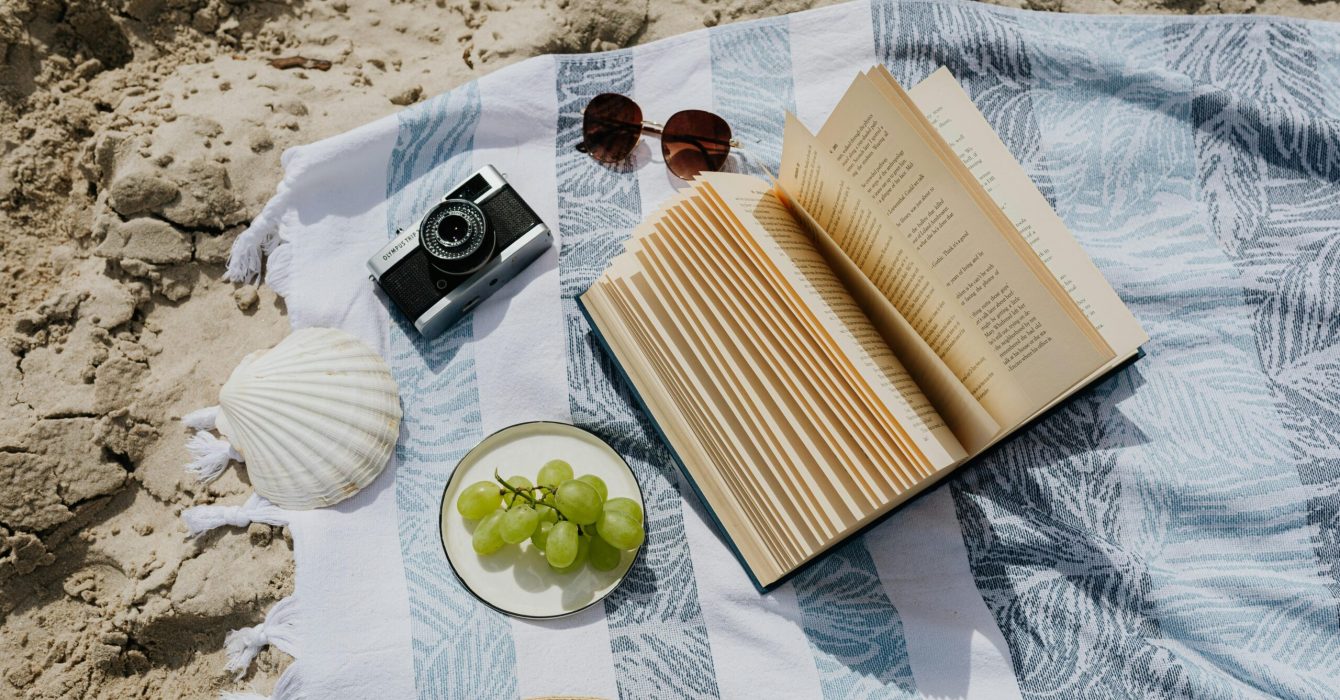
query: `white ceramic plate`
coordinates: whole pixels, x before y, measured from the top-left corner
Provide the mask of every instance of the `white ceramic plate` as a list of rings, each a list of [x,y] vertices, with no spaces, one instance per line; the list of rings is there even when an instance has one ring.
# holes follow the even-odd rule
[[[578,572],[563,574],[552,571],[539,550],[528,541],[507,547],[491,556],[480,556],[473,551],[471,539],[475,521],[466,521],[454,507],[461,488],[479,481],[493,481],[495,468],[505,479],[520,474],[534,482],[541,466],[550,459],[562,459],[571,464],[576,474],[595,474],[607,484],[609,497],[628,497],[643,505],[642,495],[634,475],[622,457],[598,437],[574,425],[552,422],[533,422],[514,425],[487,436],[459,461],[445,488],[440,511],[440,535],[449,564],[467,589],[483,602],[504,613],[524,618],[553,618],[577,612],[603,599],[618,586],[640,551],[624,553],[620,566],[609,572],[600,572],[585,564]]]

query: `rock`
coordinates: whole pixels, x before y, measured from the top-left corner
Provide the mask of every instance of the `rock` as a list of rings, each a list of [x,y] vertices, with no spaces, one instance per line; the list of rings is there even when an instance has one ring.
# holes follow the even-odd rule
[[[180,187],[178,199],[163,208],[162,213],[165,218],[185,228],[204,228],[220,230],[242,222],[246,217],[233,193],[226,169],[222,165],[201,159],[197,159],[188,164],[183,171],[176,174]]]
[[[19,365],[22,376],[22,382],[19,389],[19,400],[31,406],[39,417],[82,416],[93,415],[95,402],[93,381],[97,366],[107,359],[110,337],[106,331],[89,323],[79,323],[72,330],[61,327],[46,330],[47,339],[28,350]],[[53,330],[63,334],[58,341],[52,339]]]
[[[400,106],[406,106],[415,103],[421,98],[423,91],[421,86],[416,85],[389,96],[390,103]]]
[[[24,444],[33,446],[32,452],[0,453],[0,520],[13,527],[36,532],[47,530],[75,517],[72,508],[83,501],[116,492],[125,482],[127,471],[117,463],[104,458],[97,436],[97,421],[91,417],[40,420],[29,433]]]
[[[226,264],[230,256],[232,245],[236,238],[246,228],[243,226],[236,226],[220,234],[215,235],[203,232],[195,234],[195,256],[197,261],[209,264]]]
[[[0,553],[8,549],[8,554],[0,559],[0,582],[7,578],[5,570],[12,569],[12,573],[23,575],[30,573],[38,567],[47,565],[55,561],[55,555],[49,551],[37,536],[27,532],[18,532],[4,538],[3,546],[0,546]]]
[[[116,177],[111,184],[108,203],[114,210],[123,216],[129,217],[157,210],[178,198],[178,188],[172,183],[152,173],[131,173],[126,175]]]
[[[255,287],[251,286],[245,286],[235,289],[233,296],[238,308],[243,311],[249,311],[255,308],[259,301],[259,297]]]
[[[162,8],[164,4],[164,0],[128,0],[125,5],[125,13],[143,22],[150,22],[155,18]]]
[[[98,327],[111,330],[131,320],[138,304],[137,296],[126,286],[107,276],[99,275],[80,286],[87,294],[80,305],[79,314],[81,318],[87,318]]]
[[[308,115],[308,108],[303,102],[295,98],[288,98],[280,102],[275,106],[279,109],[291,115],[300,117]]]
[[[136,394],[140,383],[148,371],[148,365],[133,361],[125,357],[118,356],[110,359],[99,365],[95,371],[94,394],[95,398],[94,411],[98,413],[105,413],[126,406]]]
[[[270,150],[274,147],[274,143],[269,133],[265,129],[258,127],[249,130],[246,138],[249,147],[252,152],[259,153],[265,152]]]
[[[136,218],[113,227],[94,253],[99,256],[118,260],[129,258],[155,264],[176,263],[190,261],[192,254],[192,242],[189,236],[179,232],[166,222],[148,218]]]

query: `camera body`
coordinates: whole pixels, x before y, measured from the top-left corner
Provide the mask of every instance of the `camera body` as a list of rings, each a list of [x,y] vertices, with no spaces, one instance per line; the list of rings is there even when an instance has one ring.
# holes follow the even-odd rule
[[[448,193],[413,225],[397,231],[396,237],[367,262],[373,280],[423,337],[432,338],[448,328],[552,245],[552,232],[494,167],[486,165]]]

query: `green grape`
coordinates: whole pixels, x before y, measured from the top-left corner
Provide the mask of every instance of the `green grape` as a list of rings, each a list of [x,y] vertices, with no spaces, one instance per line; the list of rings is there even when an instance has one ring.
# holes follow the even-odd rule
[[[541,467],[537,476],[537,484],[554,488],[558,487],[562,482],[573,478],[573,471],[571,466],[565,461],[556,459],[551,460]]]
[[[541,522],[546,522],[553,523],[558,521],[558,513],[552,506],[542,503],[534,507],[539,516]]]
[[[574,572],[580,569],[587,560],[590,547],[593,538],[588,537],[583,535],[578,537],[578,545],[576,555],[572,563],[565,567],[557,569],[557,572],[565,574]]]
[[[620,551],[600,537],[596,537],[591,539],[588,557],[592,567],[600,571],[610,571],[618,567],[622,556]]]
[[[643,521],[643,512],[641,506],[635,501],[631,499],[622,497],[618,497],[607,500],[602,507],[605,512],[621,512],[638,522]]]
[[[509,485],[518,490],[526,491],[533,488],[532,484],[526,477],[518,475],[508,478],[506,481]],[[504,504],[510,508],[516,502],[527,503],[526,499],[508,491],[503,497]]]
[[[572,564],[575,560],[579,549],[577,525],[569,521],[560,521],[552,526],[547,537],[545,552],[546,558],[551,567],[555,569],[561,569]]]
[[[510,544],[518,544],[531,536],[534,532],[539,521],[539,514],[529,505],[519,504],[504,512],[499,527],[499,531],[503,540]]]
[[[601,513],[601,504],[599,495],[590,483],[572,479],[562,482],[558,488],[555,500],[558,511],[570,520],[578,524],[594,523]]]
[[[472,535],[472,545],[474,550],[481,555],[493,554],[503,547],[505,543],[499,531],[499,526],[505,511],[495,510],[482,519],[476,527]]]
[[[542,551],[545,549],[548,537],[555,523],[545,521],[541,521],[536,528],[534,532],[531,536],[531,543]]]
[[[621,550],[630,550],[635,549],[643,542],[645,535],[641,522],[634,520],[624,513],[605,511],[598,522],[597,529],[600,537],[613,546]]]
[[[472,520],[480,520],[498,508],[501,501],[500,488],[495,482],[479,481],[466,487],[462,490],[457,502],[457,510],[464,518]]]
[[[597,476],[592,474],[587,474],[578,478],[578,480],[587,482],[596,490],[602,502],[608,497],[608,490],[604,481]]]

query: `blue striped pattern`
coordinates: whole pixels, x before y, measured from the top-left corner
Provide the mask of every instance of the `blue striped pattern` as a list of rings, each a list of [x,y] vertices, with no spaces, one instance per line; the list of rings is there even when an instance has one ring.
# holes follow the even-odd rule
[[[400,539],[408,588],[416,686],[421,697],[510,697],[516,694],[515,651],[508,622],[465,591],[451,570],[441,549],[438,520],[442,489],[458,459],[482,436],[472,345],[473,326],[468,318],[431,343],[423,341],[411,324],[393,312],[389,362],[401,394],[404,416],[396,454],[396,496],[400,519]],[[471,147],[481,108],[477,86],[473,83],[400,112],[398,137],[387,170],[387,236],[394,236],[397,228],[410,225],[471,170]]]
[[[1069,404],[988,460],[950,480],[977,584],[1006,637],[1022,691],[1029,697],[1333,697],[1340,684],[1336,594],[1337,498],[1337,310],[1335,231],[1340,227],[1340,128],[1319,116],[1340,92],[1318,72],[1317,32],[1334,48],[1340,32],[1286,22],[1224,21],[1210,23],[1030,15],[949,3],[876,3],[873,13],[881,59],[904,79],[918,79],[940,62],[951,66],[1152,336],[1145,360]]]

